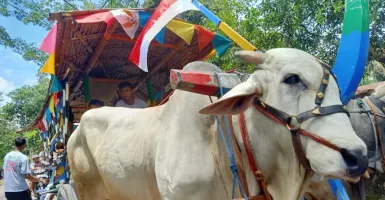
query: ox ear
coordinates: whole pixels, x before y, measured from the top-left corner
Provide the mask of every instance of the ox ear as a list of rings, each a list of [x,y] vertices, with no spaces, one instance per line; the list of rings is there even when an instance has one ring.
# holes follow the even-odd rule
[[[259,83],[252,83],[248,81],[240,84],[235,87],[227,93],[221,98],[216,102],[209,105],[201,109],[199,113],[203,114],[222,115],[237,115],[247,110],[252,103],[255,97],[260,96],[261,92],[261,88]]]
[[[267,55],[266,53],[263,53],[259,51],[238,51],[233,55],[239,59],[245,62],[253,64],[260,64],[264,63],[265,59],[266,59]]]

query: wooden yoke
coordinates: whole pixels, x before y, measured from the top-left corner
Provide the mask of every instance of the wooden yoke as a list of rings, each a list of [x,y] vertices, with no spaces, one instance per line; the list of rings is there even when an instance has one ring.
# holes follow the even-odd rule
[[[216,73],[218,74],[204,72],[186,71],[171,69],[170,72],[170,84],[172,89],[177,89],[205,95],[214,96],[219,96],[220,92],[219,83],[223,90],[223,93],[226,93],[234,87],[244,81],[246,81],[249,76],[248,74],[242,74],[242,76],[237,74],[223,73]],[[218,75],[219,81],[217,78]]]

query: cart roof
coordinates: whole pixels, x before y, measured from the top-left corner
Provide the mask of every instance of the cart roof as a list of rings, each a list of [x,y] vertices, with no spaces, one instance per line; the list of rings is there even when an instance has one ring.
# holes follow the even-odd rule
[[[164,37],[164,43],[162,44],[155,39],[151,42],[148,54],[148,72],[143,71],[128,60],[129,55],[138,37],[143,29],[142,25],[136,30],[135,37],[131,40],[117,20],[112,21],[112,25],[108,26],[104,21],[88,23],[79,23],[76,19],[83,17],[112,11],[113,9],[104,9],[100,10],[74,11],[68,12],[50,13],[49,20],[57,20],[56,31],[50,31],[54,36],[46,35],[50,37],[56,38],[55,55],[55,70],[56,78],[60,81],[66,80],[70,85],[71,90],[70,97],[70,103],[71,107],[86,107],[84,93],[82,85],[84,76],[101,79],[117,80],[121,81],[126,80],[131,82],[135,87],[136,96],[147,101],[148,95],[146,85],[144,80],[149,79],[153,87],[154,93],[161,91],[169,82],[169,77],[170,69],[181,69],[187,64],[193,61],[205,59],[208,55],[213,55],[214,50],[219,47],[227,49],[230,45],[230,40],[203,28],[198,25],[188,23],[176,18],[172,21],[177,24],[177,31],[165,27]],[[48,90],[46,102],[42,110],[35,120],[21,131],[26,131],[36,127],[38,122],[42,117],[49,103],[51,96]],[[153,9],[120,9],[126,12],[138,12],[142,14],[138,17],[147,16],[151,16]],[[80,117],[77,113],[82,114],[86,109],[81,109],[77,111],[73,111],[75,115],[75,119]],[[186,34],[191,34],[191,43],[186,42],[185,38]],[[207,41],[207,35],[215,35],[215,37],[211,37],[211,41]]]

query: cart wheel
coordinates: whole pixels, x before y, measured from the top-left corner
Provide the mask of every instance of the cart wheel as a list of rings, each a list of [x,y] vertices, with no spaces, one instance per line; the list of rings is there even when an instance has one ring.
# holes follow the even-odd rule
[[[63,187],[62,185],[58,191],[57,196],[57,198],[59,200],[78,200],[77,193],[75,188],[73,182],[68,183],[70,184],[64,184]]]

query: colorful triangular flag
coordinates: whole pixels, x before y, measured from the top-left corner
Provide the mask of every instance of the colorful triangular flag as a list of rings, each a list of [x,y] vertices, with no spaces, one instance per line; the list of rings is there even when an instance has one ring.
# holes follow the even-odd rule
[[[40,50],[41,50],[49,54],[53,54],[55,51],[56,44],[57,30],[57,23],[55,23],[55,24],[51,29],[47,35],[43,40],[42,45],[41,43]]]
[[[152,14],[151,12],[141,11],[139,13],[139,21],[140,27],[144,27],[150,18]],[[160,32],[156,35],[154,39],[159,43],[162,44],[164,44],[164,40],[166,28],[162,28]]]
[[[49,57],[45,64],[43,66],[40,70],[40,73],[44,73],[55,74],[55,53],[52,53]]]
[[[195,25],[184,22],[175,20],[171,20],[166,26],[167,28],[180,37],[188,44],[190,45],[192,39],[194,34],[194,26]]]
[[[133,11],[118,9],[110,11],[112,14],[121,25],[124,30],[131,39],[135,38],[135,34],[139,26],[139,18],[138,11],[132,10]]]
[[[50,94],[52,94],[56,92],[58,92],[62,90],[63,90],[63,88],[60,82],[57,78],[56,75],[52,74],[54,75],[51,75],[51,79],[52,81],[50,89]]]
[[[195,25],[195,29],[197,30],[198,38],[198,42],[199,50],[201,51],[210,43],[211,43],[215,36],[215,33],[214,33],[203,28],[201,26]]]
[[[226,51],[230,48],[231,42],[230,40],[220,35],[216,34],[215,33],[214,40],[213,38],[212,43],[216,51],[219,56],[223,56]]]
[[[129,60],[134,64],[144,71],[148,73],[147,58],[148,51],[151,42],[154,38],[173,18],[179,14],[189,10],[198,10],[191,0],[162,0],[158,5],[158,6],[150,18],[141,32],[129,56]]]

